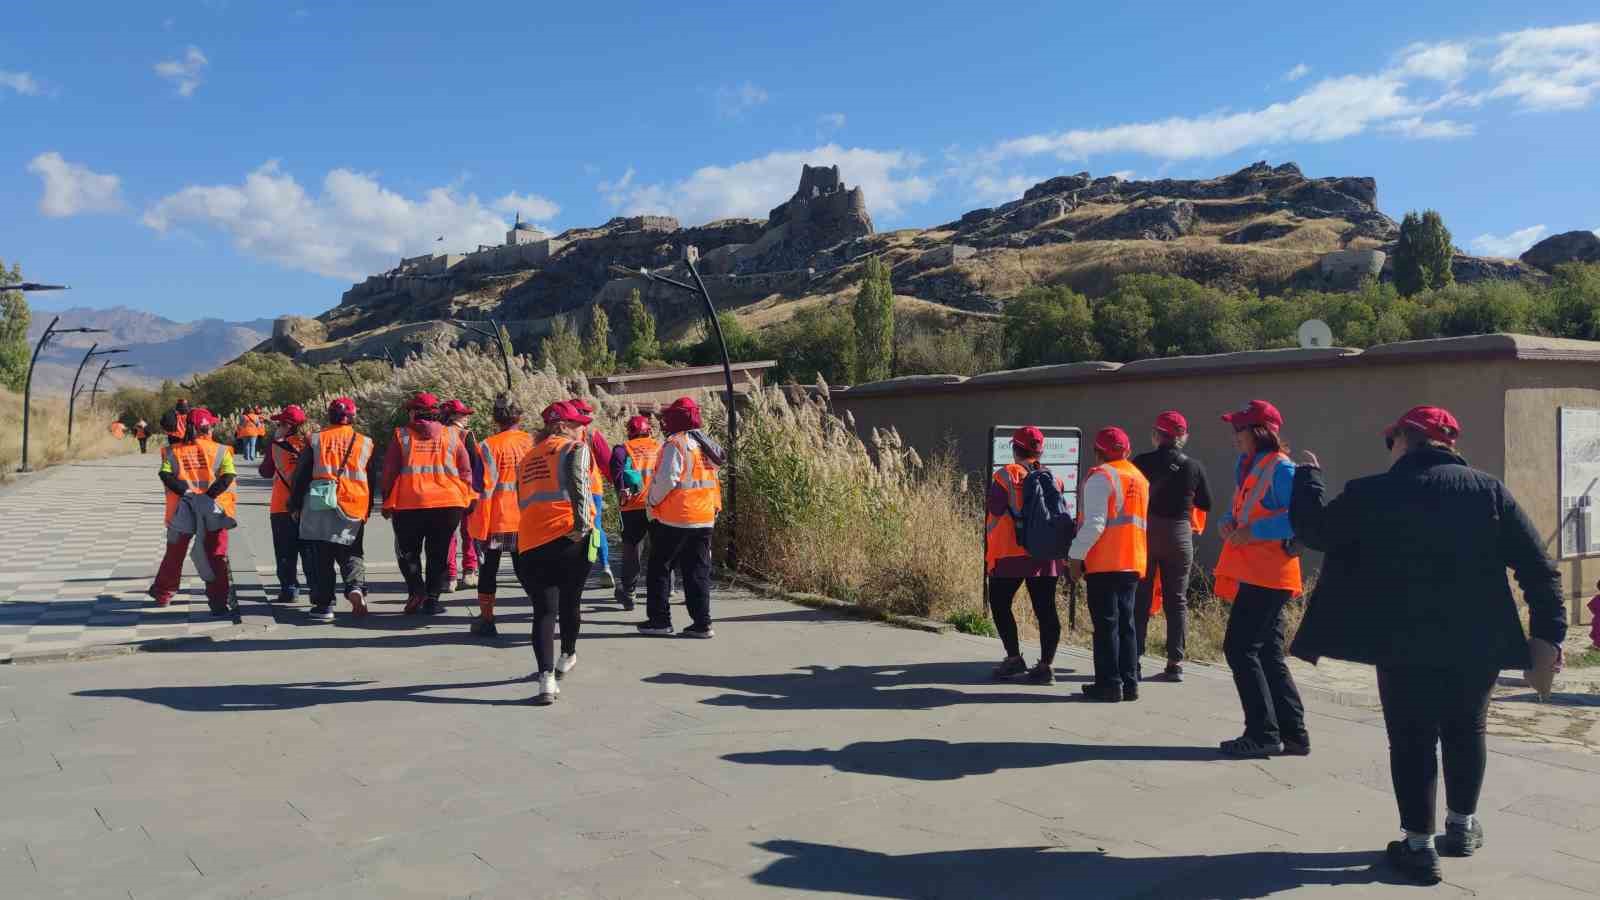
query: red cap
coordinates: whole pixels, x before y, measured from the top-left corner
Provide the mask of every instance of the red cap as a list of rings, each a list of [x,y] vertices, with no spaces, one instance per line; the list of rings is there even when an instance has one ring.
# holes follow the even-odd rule
[[[677,399],[661,412],[662,421],[667,430],[673,433],[695,429],[702,427],[702,419],[700,410],[693,398],[686,396]]]
[[[594,413],[594,408],[590,402],[578,396],[567,401],[573,408],[582,413],[588,415]]]
[[[291,404],[284,407],[280,413],[272,417],[272,420],[292,426],[302,424],[307,421],[307,416],[299,405]]]
[[[628,419],[626,426],[626,430],[629,438],[636,438],[650,435],[652,429],[650,421],[646,416],[641,415],[637,415]]]
[[[353,420],[357,412],[356,403],[349,397],[338,397],[331,401],[327,409],[327,415],[330,421],[338,421]]]
[[[581,425],[587,425],[593,420],[579,411],[570,402],[559,401],[549,405],[542,411],[541,415],[546,426],[553,426],[562,422],[568,422]]]
[[[457,416],[470,416],[475,412],[459,399],[449,399],[440,404],[439,410],[441,414]]]
[[[1098,431],[1094,441],[1094,447],[1106,455],[1120,454],[1124,456],[1131,450],[1131,442],[1127,434],[1120,427],[1111,426]]]
[[[1025,452],[1036,455],[1042,452],[1045,440],[1043,432],[1035,426],[1025,426],[1014,431],[1011,442],[1014,447],[1019,448]]]
[[[1179,437],[1188,433],[1187,421],[1181,413],[1174,410],[1169,410],[1158,415],[1153,426],[1154,430],[1170,437]]]
[[[1221,420],[1232,425],[1237,429],[1257,425],[1264,426],[1273,432],[1278,432],[1283,423],[1282,414],[1270,403],[1263,400],[1250,400],[1243,409],[1222,415]]]
[[[1420,432],[1432,440],[1453,444],[1459,438],[1461,431],[1459,423],[1449,411],[1439,407],[1425,406],[1417,406],[1408,411],[1384,432],[1386,437],[1390,437],[1403,428],[1410,428]]]
[[[435,394],[428,392],[418,392],[406,402],[405,408],[414,411],[437,411],[439,400]]]
[[[196,427],[215,426],[219,421],[218,417],[209,410],[203,407],[194,407],[189,414],[189,425]]]

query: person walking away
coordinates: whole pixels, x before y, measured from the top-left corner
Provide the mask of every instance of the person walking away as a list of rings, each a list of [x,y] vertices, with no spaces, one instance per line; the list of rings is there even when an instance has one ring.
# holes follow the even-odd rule
[[[615,597],[624,610],[635,609],[635,594],[641,569],[641,550],[650,528],[646,508],[647,494],[661,450],[661,443],[653,437],[650,420],[643,415],[630,417],[626,424],[628,439],[613,452],[611,466],[612,479],[621,500],[622,548],[621,575],[616,584]]]
[[[1374,665],[1389,743],[1391,776],[1404,837],[1388,845],[1387,858],[1397,870],[1426,885],[1442,880],[1440,855],[1471,856],[1485,841],[1476,813],[1488,757],[1485,738],[1487,711],[1499,671],[1523,668],[1548,678],[1561,668],[1568,619],[1558,570],[1545,553],[1543,539],[1501,480],[1471,467],[1456,449],[1462,427],[1448,410],[1420,405],[1406,412],[1383,433],[1393,463],[1386,472],[1349,481],[1342,494],[1329,501],[1317,455],[1306,451],[1294,478],[1290,515],[1296,535],[1309,547],[1326,553],[1321,574],[1292,647],[1294,655],[1314,663],[1323,656]],[[1435,842],[1436,802],[1441,744],[1447,811],[1444,836]],[[1529,636],[1525,635],[1505,571],[1514,572],[1528,608]]]
[[[585,428],[583,439],[590,444],[593,466],[590,481],[590,486],[597,512],[596,522],[600,523],[600,540],[597,563],[607,582],[607,586],[615,590],[617,582],[610,565],[609,538],[603,525],[605,475],[611,471],[613,448],[603,435],[591,425]],[[589,401],[579,396],[568,400],[579,413],[592,418],[596,410]]]
[[[496,636],[495,612],[498,576],[503,554],[509,553],[514,570],[520,521],[517,489],[520,464],[534,448],[534,438],[520,426],[525,412],[509,395],[501,394],[494,400],[493,419],[500,430],[480,443],[478,454],[483,462],[483,490],[469,517],[470,538],[481,545],[482,557],[478,572],[477,587],[479,615],[470,628],[473,635]]]
[[[718,468],[727,461],[722,450],[702,429],[702,414],[692,397],[680,397],[662,412],[662,424],[667,437],[659,456],[646,497],[646,509],[651,522],[647,578],[646,620],[637,626],[640,633],[650,635],[672,635],[669,599],[673,569],[681,573],[686,604],[692,623],[680,633],[686,637],[708,639],[714,637],[710,604],[713,532],[722,501]]]
[[[470,534],[470,518],[485,487],[483,464],[477,440],[466,424],[466,419],[475,412],[460,399],[444,400],[440,407],[440,420],[447,428],[454,429],[467,448],[472,467],[472,501],[463,517],[458,533],[451,538],[447,558],[448,591],[452,592],[476,585],[480,553]]]
[[[1098,702],[1136,701],[1139,695],[1137,645],[1134,623],[1134,604],[1138,581],[1145,573],[1147,558],[1146,522],[1149,484],[1128,459],[1132,443],[1125,432],[1115,426],[1098,431],[1093,446],[1098,464],[1085,477],[1079,530],[1069,552],[1069,578],[1084,580],[1093,629],[1094,681],[1081,687],[1085,698]]]
[[[186,399],[180,398],[175,403],[174,408],[163,414],[160,423],[169,446],[178,441],[184,440],[188,433],[188,424],[191,408]]]
[[[264,451],[265,439],[268,435],[268,418],[264,413],[262,407],[258,405],[253,408],[251,415],[251,430],[249,444],[251,461],[259,460]]]
[[[340,397],[331,401],[326,411],[327,425],[310,438],[295,470],[288,503],[291,514],[298,522],[298,535],[309,552],[308,578],[311,595],[311,620],[333,622],[335,597],[335,565],[343,581],[345,597],[357,619],[367,614],[364,551],[364,526],[370,515],[372,500],[367,473],[373,450],[372,439],[356,431],[352,425],[358,409],[352,398]]]
[[[235,427],[232,446],[236,454],[246,461],[250,461],[250,454],[248,450],[249,434],[249,413],[247,409],[240,417]]]
[[[109,433],[115,438],[120,440],[126,436],[126,426],[120,421],[114,421],[108,427]]]
[[[1289,512],[1295,470],[1280,432],[1284,418],[1267,400],[1251,400],[1244,408],[1221,416],[1233,429],[1235,447],[1239,455],[1236,470],[1237,485],[1230,508],[1224,515],[1220,532],[1224,542],[1215,570],[1215,594],[1232,603],[1223,648],[1239,695],[1245,723],[1243,735],[1220,743],[1221,752],[1230,756],[1259,758],[1277,754],[1308,755],[1310,748],[1303,703],[1285,658],[1285,606],[1302,591],[1301,571]]]
[[[993,618],[1007,656],[992,672],[996,679],[1024,678],[1034,684],[1049,685],[1055,682],[1053,663],[1062,630],[1055,601],[1058,578],[1065,571],[1062,560],[1039,560],[1032,557],[1022,543],[1019,528],[1023,513],[1025,480],[1031,472],[1048,471],[1039,463],[1046,439],[1038,427],[1028,426],[1017,429],[1012,438],[1013,461],[997,470],[988,487],[986,501],[985,557],[988,576],[988,596]],[[1031,670],[1022,656],[1012,604],[1017,591],[1025,583],[1039,629],[1040,658]],[[1066,488],[1060,477],[1052,475],[1058,494],[1065,495]]]
[[[211,439],[212,428],[220,421],[209,410],[199,407],[185,411],[183,436],[164,450],[159,475],[166,490],[165,521],[168,526],[166,549],[154,580],[147,593],[160,608],[167,606],[180,585],[184,557],[190,546],[192,535],[175,530],[172,525],[180,503],[191,493],[204,493],[230,519],[236,514],[235,467],[232,449]],[[205,532],[201,539],[204,557],[212,576],[204,585],[212,615],[224,615],[230,611],[230,572],[228,564],[228,530]]]
[[[405,403],[411,422],[396,429],[385,455],[383,482],[383,515],[393,522],[398,563],[409,590],[404,613],[433,615],[443,612],[438,600],[447,587],[446,556],[449,544],[472,497],[470,459],[457,431],[445,428],[438,419],[439,399],[432,393],[420,392]]]
[[[135,425],[133,434],[139,445],[139,452],[145,455],[148,451],[149,429],[147,420],[141,419]]]
[[[576,647],[581,625],[579,601],[595,558],[593,545],[599,523],[590,488],[591,452],[582,430],[592,421],[568,402],[556,402],[541,412],[544,425],[536,444],[520,462],[517,475],[517,496],[520,513],[515,571],[533,606],[532,640],[540,689],[533,702],[543,706],[554,702],[560,694],[558,681],[577,665]],[[556,618],[560,619],[561,655],[554,658]]]
[[[310,567],[307,548],[301,543],[299,536],[300,526],[291,513],[288,501],[299,458],[306,445],[305,433],[307,417],[300,406],[292,404],[285,407],[274,419],[277,424],[277,435],[269,445],[257,470],[260,477],[271,479],[272,487],[269,505],[269,515],[279,587],[277,603],[293,603],[299,588],[298,568],[306,570],[309,587]]]
[[[1212,503],[1204,466],[1183,452],[1189,437],[1186,419],[1179,411],[1166,411],[1157,416],[1151,432],[1152,450],[1134,457],[1132,462],[1149,481],[1148,570],[1136,593],[1135,616],[1138,655],[1144,657],[1149,622],[1156,609],[1164,610],[1167,662],[1164,670],[1151,680],[1182,682],[1187,636],[1187,594],[1189,577],[1194,558],[1194,538],[1201,533]]]

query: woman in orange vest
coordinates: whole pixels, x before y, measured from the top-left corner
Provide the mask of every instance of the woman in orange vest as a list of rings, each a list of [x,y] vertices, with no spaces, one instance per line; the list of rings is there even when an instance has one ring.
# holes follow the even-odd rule
[[[301,406],[290,404],[273,419],[279,424],[277,437],[268,447],[257,470],[259,477],[271,479],[272,485],[269,507],[269,514],[279,588],[277,603],[294,603],[299,588],[298,569],[305,569],[309,584],[310,568],[306,549],[299,539],[299,526],[291,514],[288,503],[292,482],[301,453],[306,445],[305,431],[307,418]]]
[[[1069,552],[1069,575],[1074,578],[1085,578],[1087,602],[1093,625],[1094,682],[1082,686],[1085,698],[1098,702],[1137,701],[1139,693],[1138,657],[1134,615],[1136,588],[1147,567],[1148,481],[1129,460],[1131,441],[1122,429],[1108,426],[1097,434],[1093,446],[1099,465],[1090,470],[1083,483],[1080,528]]]
[[[307,570],[311,604],[308,615],[313,621],[332,622],[336,590],[335,564],[343,580],[346,598],[356,619],[366,615],[366,573],[364,559],[364,526],[370,515],[371,500],[368,473],[373,447],[372,439],[356,431],[352,425],[358,408],[349,397],[339,397],[329,403],[326,427],[309,438],[295,470],[288,505],[299,524],[298,536],[308,551],[309,563]]]
[[[1230,756],[1261,757],[1280,754],[1305,755],[1311,752],[1303,704],[1285,658],[1284,606],[1302,591],[1299,558],[1288,550],[1293,534],[1289,516],[1295,469],[1280,433],[1284,418],[1271,403],[1253,399],[1242,409],[1221,416],[1234,430],[1234,443],[1240,455],[1236,471],[1238,483],[1230,509],[1223,518],[1221,529],[1224,545],[1215,570],[1215,593],[1233,602],[1223,646],[1246,718],[1243,736],[1220,743],[1221,752]]]
[[[622,550],[621,577],[615,585],[615,597],[624,610],[635,609],[634,596],[641,568],[641,546],[647,535],[649,526],[645,500],[662,446],[651,434],[651,422],[646,416],[638,415],[630,418],[626,424],[628,440],[613,450],[610,472],[621,502],[619,509],[622,527]]]
[[[1040,461],[1046,439],[1037,426],[1018,428],[1012,438],[1013,462],[999,468],[993,475],[986,496],[985,552],[989,602],[996,627],[1007,655],[992,673],[997,680],[1024,677],[1033,684],[1049,685],[1055,682],[1053,662],[1062,630],[1055,602],[1057,583],[1065,568],[1060,560],[1035,560],[1020,543],[1016,524],[1022,512],[1024,482],[1029,473],[1043,468]],[[1025,582],[1039,628],[1040,656],[1037,665],[1030,670],[1022,656],[1012,604],[1018,590]],[[1066,486],[1059,476],[1053,476],[1058,490],[1065,496]]]
[[[144,454],[148,452],[149,427],[146,420],[140,419],[135,425],[133,434],[135,438],[139,443],[140,453]]]
[[[483,488],[477,503],[468,517],[469,538],[482,546],[482,558],[478,571],[477,586],[480,615],[472,624],[471,634],[483,636],[496,636],[495,611],[498,574],[503,554],[510,551],[514,563],[520,517],[517,494],[517,481],[520,464],[534,446],[534,438],[520,427],[524,414],[523,409],[506,394],[499,394],[494,402],[493,418],[500,431],[481,442],[477,451],[483,465]]]
[[[414,395],[405,405],[412,418],[407,425],[396,429],[387,450],[384,465],[383,516],[392,520],[396,541],[397,561],[409,591],[404,613],[434,615],[443,611],[439,601],[446,588],[447,575],[446,556],[451,541],[472,498],[470,457],[459,435],[439,422],[437,396],[423,391]]]
[[[236,473],[232,449],[211,439],[211,430],[219,421],[208,409],[198,407],[185,412],[185,435],[168,446],[163,453],[159,477],[166,489],[165,521],[170,525],[181,499],[191,493],[203,493],[214,500],[224,514],[232,518],[237,510],[234,484]],[[229,533],[225,530],[205,532],[202,547],[214,577],[206,583],[206,592],[212,615],[219,617],[229,614],[230,576],[227,557]],[[184,557],[193,537],[168,528],[166,549],[154,581],[147,592],[158,606],[167,606],[180,585]]]
[[[540,690],[534,701],[543,706],[554,702],[560,692],[557,680],[577,664],[576,645],[581,625],[579,601],[593,563],[590,537],[599,524],[587,481],[593,460],[582,429],[592,421],[567,402],[556,402],[541,412],[544,425],[537,443],[520,462],[517,473],[517,500],[520,512],[515,571],[533,607],[533,644]],[[556,618],[560,617],[561,657],[553,659]]]
[[[447,574],[450,592],[476,586],[479,562],[479,549],[469,533],[470,521],[478,497],[484,489],[483,468],[478,442],[468,426],[467,420],[475,411],[459,399],[447,399],[440,404],[440,420],[447,428],[455,430],[467,449],[472,468],[471,483],[473,502],[469,507],[456,536],[452,538],[447,554]]]
[[[647,564],[647,619],[636,627],[641,634],[663,636],[673,634],[669,601],[672,571],[676,569],[682,576],[686,605],[693,624],[681,631],[682,636],[706,639],[714,637],[710,607],[712,535],[723,502],[717,469],[726,462],[722,449],[703,431],[700,410],[692,397],[681,397],[662,411],[662,425],[668,436],[659,455],[646,496],[646,509],[651,521],[649,558]]]

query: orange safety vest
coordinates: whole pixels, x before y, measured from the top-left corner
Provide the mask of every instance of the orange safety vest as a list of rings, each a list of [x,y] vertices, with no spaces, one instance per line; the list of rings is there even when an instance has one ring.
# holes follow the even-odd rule
[[[593,451],[592,436],[587,426],[581,431],[581,440],[591,448],[591,461],[589,489],[591,494],[598,496],[604,494],[604,478],[600,470],[598,459]]]
[[[200,437],[191,442],[170,444],[163,452],[163,459],[172,463],[172,474],[190,492],[205,492],[220,475],[224,463],[233,450],[207,437]],[[216,502],[228,516],[234,517],[236,510],[236,493],[234,484],[230,484],[227,490],[216,498]],[[169,490],[165,492],[165,522],[170,523],[180,499]]]
[[[684,466],[683,477],[657,505],[647,507],[650,518],[670,526],[684,528],[702,528],[714,526],[716,518],[722,507],[720,484],[716,468],[706,463],[703,450],[687,431],[668,438],[667,445],[675,448]],[[664,477],[659,468],[665,460],[664,452],[658,459],[652,479]]]
[[[409,426],[395,429],[394,439],[399,446],[402,466],[392,488],[384,499],[384,509],[403,510],[468,506],[473,495],[470,483],[470,473],[463,474],[456,465],[456,451],[462,439],[456,429],[442,427],[439,439],[418,438]]]
[[[114,422],[108,427],[111,434],[115,437],[120,438],[124,437],[127,428],[120,422]]]
[[[1251,540],[1240,546],[1225,541],[1214,572],[1214,593],[1230,601],[1236,597],[1240,583],[1272,589],[1287,590],[1298,596],[1303,588],[1299,558],[1288,554],[1281,539]],[[1263,504],[1279,465],[1290,462],[1284,453],[1269,453],[1253,465],[1236,489],[1232,509],[1233,520],[1237,527],[1247,530],[1253,522],[1289,514],[1289,508],[1267,509]]]
[[[518,536],[518,553],[524,552],[563,538],[577,525],[568,493],[567,473],[571,456],[581,443],[558,433],[532,447],[521,461],[517,471],[517,502],[519,509]],[[591,521],[595,510],[592,496],[585,499]]]
[[[288,502],[291,481],[301,452],[306,447],[306,437],[297,434],[272,443],[268,449],[274,468],[274,475],[270,500],[269,512],[275,514],[288,512]]]
[[[182,440],[187,436],[188,424],[188,413],[177,413],[175,416],[175,430],[166,433],[170,440]]]
[[[1132,463],[1126,460],[1115,460],[1090,469],[1089,478],[1098,474],[1111,480],[1112,492],[1108,499],[1106,527],[1086,555],[1083,568],[1086,573],[1135,572],[1142,577],[1147,567],[1147,518],[1149,485],[1147,480]]]
[[[357,432],[349,425],[339,425],[326,428],[310,437],[307,447],[313,458],[312,480],[333,480],[337,482],[336,495],[340,510],[349,518],[365,521],[369,515],[371,495],[367,472],[374,444],[370,438]]]
[[[1022,465],[1012,462],[995,471],[993,481],[1004,489],[1007,495],[1008,512],[998,515],[986,514],[985,547],[986,572],[992,573],[1000,559],[1027,556],[1029,552],[1019,543],[1016,526],[1016,517],[1021,515],[1021,489],[1029,470]],[[1058,491],[1065,493],[1064,482],[1058,475],[1055,480]]]
[[[619,508],[625,512],[644,510],[649,489],[661,449],[661,443],[652,437],[646,436],[627,440],[624,445],[636,470],[640,472],[642,480],[640,491]]]
[[[469,520],[469,532],[475,540],[487,540],[491,534],[517,533],[520,520],[517,492],[518,472],[522,461],[534,448],[533,436],[519,428],[510,428],[487,438],[478,445],[484,466],[484,488],[480,501],[474,509]]]

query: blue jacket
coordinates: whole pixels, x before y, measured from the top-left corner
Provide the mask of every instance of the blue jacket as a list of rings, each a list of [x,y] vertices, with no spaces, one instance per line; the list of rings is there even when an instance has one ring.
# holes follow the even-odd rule
[[[1272,483],[1262,501],[1263,506],[1270,510],[1287,510],[1290,506],[1294,486],[1295,464],[1291,461],[1285,461],[1276,468]],[[1260,540],[1286,540],[1295,536],[1289,515],[1284,515],[1253,521],[1250,526],[1251,537]],[[1251,469],[1260,460],[1262,453],[1247,457],[1240,454],[1236,466],[1236,486],[1243,481]],[[1223,518],[1224,523],[1232,524],[1234,520],[1231,502]]]

